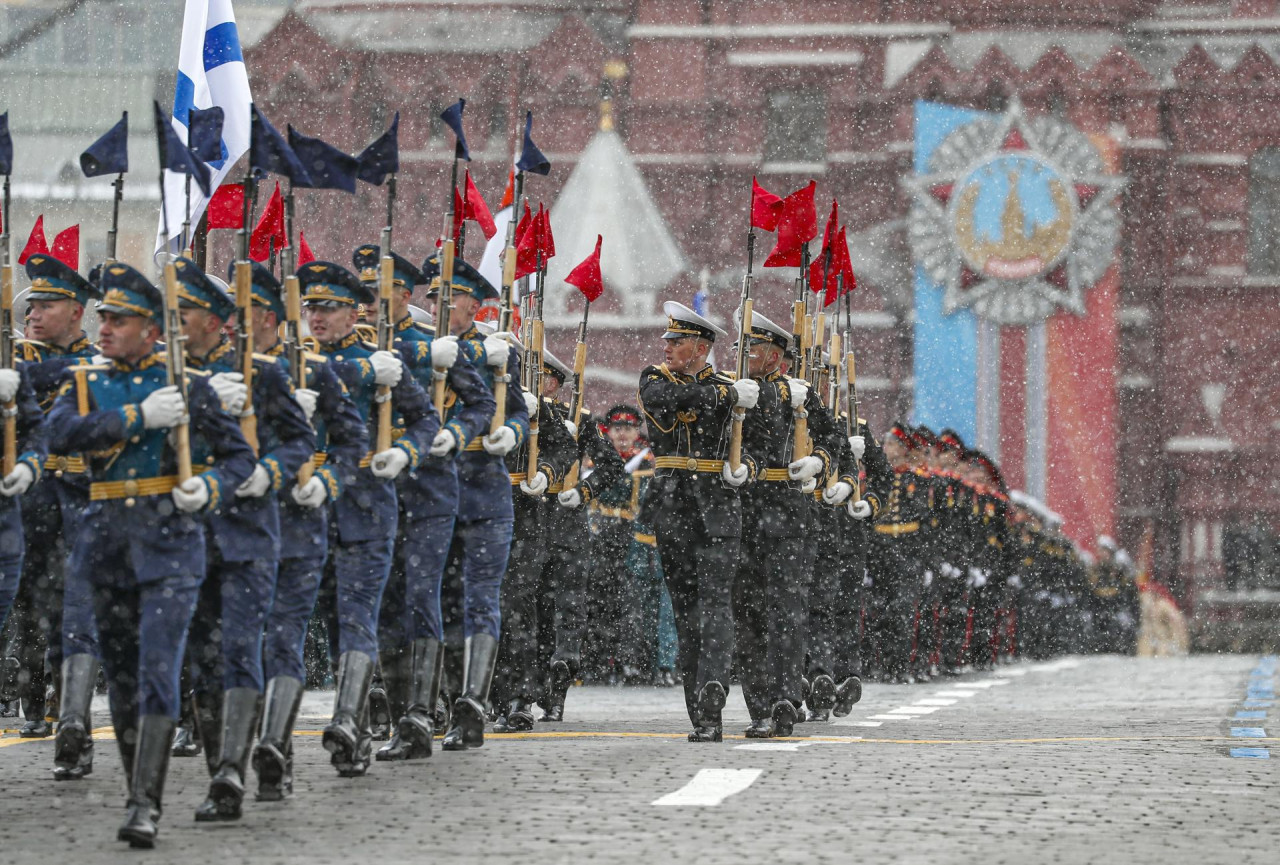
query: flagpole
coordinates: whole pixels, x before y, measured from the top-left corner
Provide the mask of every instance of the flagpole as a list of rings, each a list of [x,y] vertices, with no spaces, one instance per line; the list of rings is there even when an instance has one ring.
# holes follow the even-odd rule
[[[253,366],[252,326],[250,321],[252,298],[252,271],[250,261],[250,229],[253,206],[252,202],[256,195],[252,167],[247,167],[245,176],[242,206],[242,226],[239,233],[239,256],[234,269],[235,299],[238,312],[236,328],[236,337],[238,357],[244,382],[248,388],[246,399],[240,418],[240,426],[246,440],[256,455],[259,450],[257,430],[257,419],[254,413],[252,380]]]
[[[2,226],[0,230],[0,307],[0,368],[10,370],[14,368],[13,333],[13,271],[11,259],[11,186],[10,175],[5,173],[3,183]],[[17,435],[16,428],[17,412],[15,400],[3,405],[3,472],[7,476],[17,464]]]
[[[123,193],[124,173],[120,172],[112,182],[113,190],[113,201],[111,226],[108,231],[106,260],[109,262],[117,260],[117,243],[119,219],[119,211]],[[187,175],[187,181],[189,186],[191,176]],[[160,175],[163,177],[163,170]]]
[[[576,431],[575,444],[580,441],[580,426],[583,412],[585,367],[587,352],[586,336],[591,300],[587,299],[585,304],[582,318],[579,326],[573,368],[574,391],[570,417]],[[581,451],[579,447],[574,460],[564,476],[562,486],[564,490],[574,489],[578,484],[581,465]]]

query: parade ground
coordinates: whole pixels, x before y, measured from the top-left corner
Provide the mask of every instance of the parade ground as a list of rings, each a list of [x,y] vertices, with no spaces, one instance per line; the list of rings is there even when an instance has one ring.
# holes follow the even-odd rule
[[[829,724],[800,724],[790,740],[747,741],[740,736],[749,722],[736,688],[729,698],[723,744],[690,744],[678,689],[572,688],[562,725],[539,724],[533,733],[488,737],[482,750],[436,754],[425,762],[374,765],[367,777],[343,781],[330,767],[318,735],[331,710],[332,693],[308,693],[299,720],[295,797],[282,805],[247,802],[240,824],[196,824],[191,817],[209,784],[204,758],[172,760],[157,850],[131,852],[113,839],[123,811],[124,779],[108,726],[101,728],[95,773],[80,783],[57,783],[51,776],[53,739],[21,740],[9,730],[0,741],[3,861],[13,863],[136,861],[294,863],[411,862],[878,863],[1275,863],[1280,844],[1276,814],[1280,741],[1274,730],[1275,659],[1225,655],[1167,659],[1072,657],[909,686],[870,685],[852,715]],[[105,704],[98,698],[96,720],[106,723]]]

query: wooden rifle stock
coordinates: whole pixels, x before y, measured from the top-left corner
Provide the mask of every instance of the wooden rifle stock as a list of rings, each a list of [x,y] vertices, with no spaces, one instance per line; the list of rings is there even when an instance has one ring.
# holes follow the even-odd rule
[[[169,261],[164,265],[165,307],[164,336],[168,355],[168,383],[177,387],[189,409],[189,401],[185,376],[185,353],[178,299],[178,282],[174,263]],[[183,423],[173,427],[177,477],[180,485],[193,477],[189,424]],[[237,276],[241,262],[237,262]]]
[[[512,320],[511,309],[517,253],[511,238],[514,231],[514,219],[508,225],[508,242],[505,250],[502,282],[503,304],[501,326],[503,330],[511,327]],[[495,371],[494,397],[496,405],[494,414],[491,420],[489,431],[490,435],[496,434],[506,423],[506,402],[509,378],[506,358]]]
[[[586,342],[580,339],[575,348],[574,373],[576,384],[574,398],[569,417],[578,431],[578,440],[581,436],[580,426],[582,419],[584,401],[583,388],[587,350]],[[580,450],[577,457],[566,472],[563,482],[563,489],[568,490],[576,487],[579,480],[581,465],[581,455]]]
[[[452,301],[452,283],[454,267],[455,247],[452,235],[452,218],[453,214],[451,208],[447,221],[445,236],[441,251],[441,282],[436,321],[436,336],[449,336]],[[435,409],[443,423],[445,417],[445,399],[446,381],[444,377],[436,377],[434,381],[433,398]]]
[[[236,261],[234,274],[236,307],[238,311],[236,332],[237,348],[244,383],[247,389],[245,401],[240,420],[241,431],[256,456],[259,451],[256,417],[253,404],[253,350],[252,327],[252,270],[249,260]]]
[[[529,363],[531,370],[530,374],[531,390],[540,407],[541,403],[541,375],[544,339],[543,322],[535,317],[530,323],[530,356]],[[529,476],[537,472],[539,449],[538,440],[540,411],[536,411],[529,419],[529,440],[527,470]]]
[[[394,274],[394,263],[389,250],[384,247],[383,254],[379,262],[378,343],[378,351],[391,351],[393,346],[394,332],[394,325],[391,319],[391,309]],[[391,386],[382,385],[377,389],[378,412],[375,452],[380,452],[390,449],[392,442],[392,413]]]
[[[300,293],[300,284],[296,275],[291,274],[284,279],[286,316],[285,335],[291,374],[293,375],[295,387],[299,389],[306,388],[308,383],[308,372],[305,349],[301,342],[299,325],[301,312]],[[314,474],[315,464],[311,459],[301,465],[297,471],[296,484],[300,487],[306,484]]]
[[[7,230],[2,240],[4,247],[4,261],[0,274],[0,356],[0,368],[14,369],[13,320],[13,279],[12,266],[9,260],[9,241]],[[15,391],[15,399],[3,404],[3,475],[7,476],[17,466],[17,408]]]
[[[833,329],[830,340],[829,358],[828,407],[838,418],[841,341],[840,334]],[[839,474],[838,467],[834,467],[827,483],[827,489],[833,488],[839,481]]]
[[[856,373],[854,352],[851,343],[845,356],[846,375],[848,387],[848,401],[847,430],[850,436],[858,434],[859,424],[857,415],[859,406],[856,394]],[[855,463],[853,497],[855,501],[861,499],[861,475],[862,463],[858,459]]]
[[[747,376],[747,362],[749,351],[751,328],[753,321],[753,300],[748,296],[742,300],[742,312],[738,338],[738,357],[737,374],[740,379]],[[730,473],[736,473],[741,466],[743,431],[746,409],[736,406],[732,409],[728,458]],[[751,278],[748,273],[747,280]]]

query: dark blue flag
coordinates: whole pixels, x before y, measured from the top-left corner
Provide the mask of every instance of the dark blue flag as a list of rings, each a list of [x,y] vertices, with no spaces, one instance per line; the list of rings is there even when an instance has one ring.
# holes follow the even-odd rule
[[[128,113],[124,112],[121,120],[80,155],[80,164],[83,174],[87,177],[124,173],[128,171],[127,135],[128,131]]]
[[[542,175],[549,174],[551,163],[533,142],[531,137],[532,117],[532,112],[528,111],[526,116],[526,120],[522,151],[520,158],[517,163],[517,170]]]
[[[251,103],[250,168],[256,172],[277,174],[287,178],[297,185],[309,186],[311,182],[309,175],[298,157],[280,134],[264,116]]]
[[[0,174],[7,175],[12,174],[13,147],[8,124],[8,111],[0,115]]]
[[[310,176],[310,182],[294,184],[305,188],[334,189],[354,193],[359,162],[355,157],[349,155],[318,138],[301,134],[290,125],[287,129],[289,143]]]
[[[456,102],[443,112],[440,117],[450,128],[456,136],[455,159],[471,160],[462,125],[462,118],[466,101],[462,97]]]
[[[194,177],[205,197],[210,194],[210,172],[207,165],[195,158],[174,129],[170,118],[162,109],[158,102],[154,102],[155,123],[161,168]]]
[[[213,163],[224,158],[224,150],[222,142],[222,134],[224,122],[224,110],[217,105],[207,109],[190,108],[188,118],[188,147],[195,156],[206,163]]]
[[[367,146],[357,157],[359,165],[357,178],[373,185],[381,185],[385,180],[387,175],[397,173],[399,168],[398,155],[398,129],[399,113],[396,112],[391,125],[386,132]]]

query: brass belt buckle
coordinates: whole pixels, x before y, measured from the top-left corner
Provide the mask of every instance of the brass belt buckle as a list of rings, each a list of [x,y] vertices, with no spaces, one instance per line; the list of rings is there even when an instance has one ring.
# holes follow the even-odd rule
[[[122,490],[125,496],[129,498],[136,497],[139,491],[139,485],[137,479],[128,479],[123,482]]]
[[[687,469],[692,472],[697,470],[697,459],[691,457],[687,463]]]

